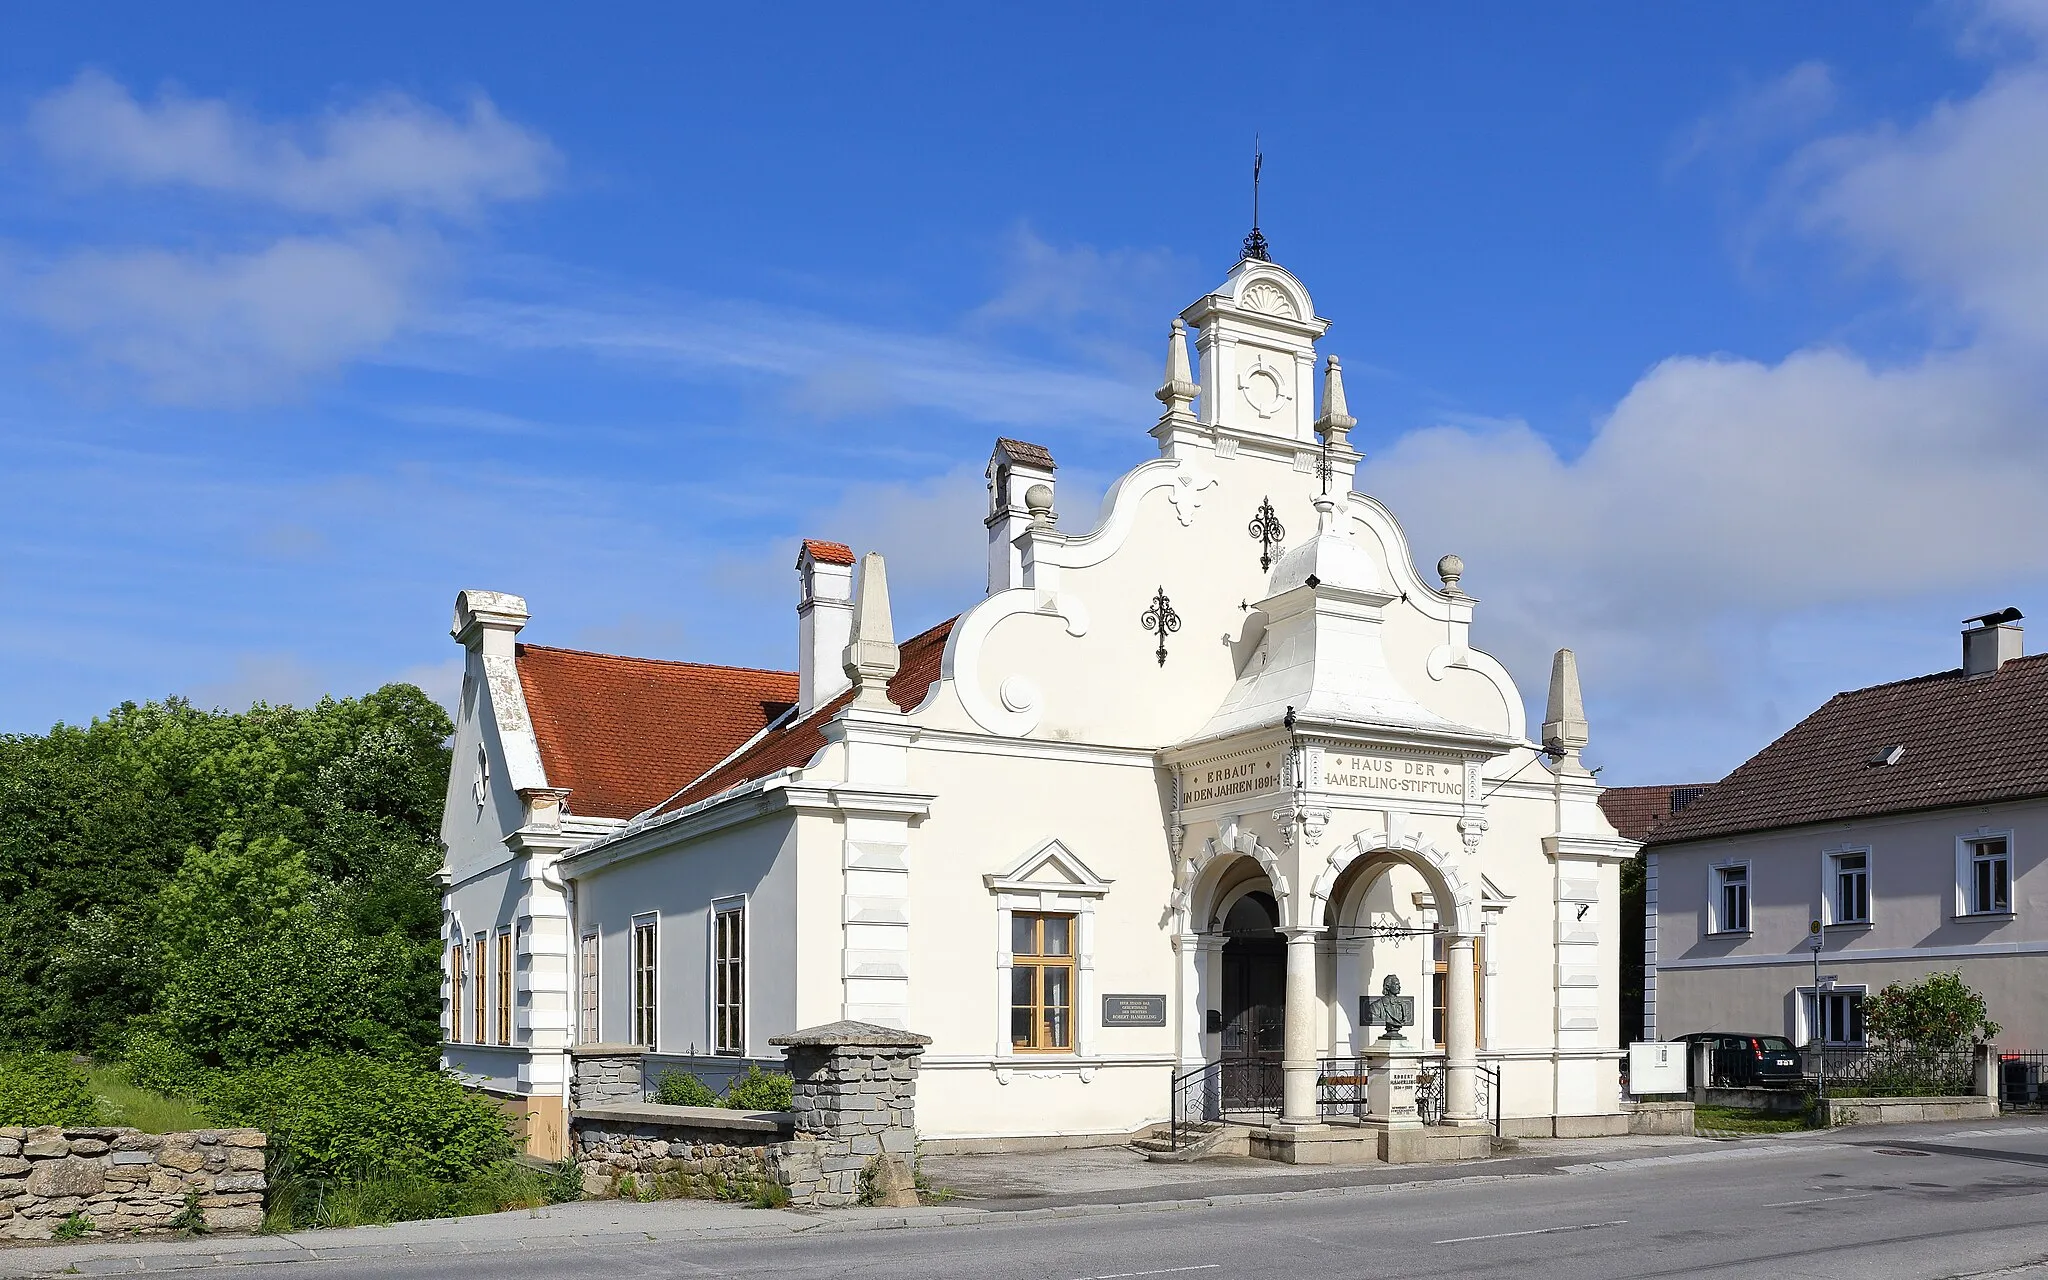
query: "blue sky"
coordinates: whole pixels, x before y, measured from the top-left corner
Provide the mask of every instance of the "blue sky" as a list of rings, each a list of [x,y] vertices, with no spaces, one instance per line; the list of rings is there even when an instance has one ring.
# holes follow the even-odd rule
[[[1717,777],[1833,691],[1954,665],[1959,619],[2004,604],[2048,610],[2048,447],[2048,3],[1294,6],[1095,6],[848,8],[446,6],[11,8],[0,56],[0,731],[34,731],[170,692],[225,706],[360,691],[399,677],[445,692],[456,670],[446,614],[460,586],[526,594],[537,642],[761,665],[793,661],[794,539],[827,535],[888,552],[903,627],[937,621],[979,593],[979,470],[997,433],[1052,446],[1071,494],[1144,458],[1166,321],[1228,268],[1245,228],[1249,139],[1264,136],[1267,234],[1331,319],[1368,461],[1359,481],[1402,515],[1424,560],[1458,550],[1481,603],[1477,633],[1538,697],[1551,647],[1579,648],[1604,779],[1639,782]]]

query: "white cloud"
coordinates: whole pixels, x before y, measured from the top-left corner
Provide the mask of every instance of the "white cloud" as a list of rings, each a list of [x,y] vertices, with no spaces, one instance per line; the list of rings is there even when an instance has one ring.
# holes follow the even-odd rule
[[[1833,110],[1840,94],[1831,70],[1824,62],[1808,61],[1761,85],[1743,87],[1724,107],[1699,119],[1672,153],[1671,167],[1675,169],[1710,156],[1740,161],[1770,143],[1805,134]]]
[[[975,423],[1015,426],[1096,424],[1122,430],[1150,397],[1126,379],[1083,372],[966,338],[908,332],[845,322],[806,312],[732,300],[686,299],[667,306],[612,302],[581,306],[476,301],[431,322],[438,335],[510,350],[564,350],[665,364],[690,372],[766,378],[786,386],[791,407],[825,418],[899,407],[941,411]]]
[[[347,237],[289,237],[252,253],[203,255],[151,249],[79,252],[17,282],[13,306],[75,343],[82,363],[132,378],[150,399],[177,404],[241,404],[267,399],[378,349],[402,326],[430,269],[431,242],[373,229]]]
[[[1981,92],[1960,101],[1939,103],[1925,118],[1903,129],[1888,127],[1816,142],[1805,151],[1794,170],[1804,225],[1834,235],[1871,260],[1896,269],[1910,281],[2006,335],[2037,343],[2048,342],[2048,146],[2048,57],[1998,69]]]
[[[544,192],[560,160],[546,138],[504,119],[489,98],[476,94],[463,115],[450,115],[399,93],[384,94],[301,125],[258,120],[219,99],[190,98],[168,89],[147,105],[102,72],[85,71],[71,84],[35,102],[28,116],[28,133],[57,165],[83,178],[132,184],[182,186],[318,214],[357,215],[389,208],[468,216],[488,202],[529,198]]]
[[[1903,274],[1933,308],[1960,307],[1984,323],[1973,342],[1884,364],[1832,346],[1801,350],[1774,362],[1723,356],[1670,358],[1645,374],[1617,404],[1581,455],[1567,458],[1522,424],[1428,428],[1405,437],[1361,470],[1360,487],[1394,501],[1425,565],[1450,549],[1467,559],[1482,641],[1501,651],[1538,699],[1549,649],[1566,644],[1581,650],[1593,699],[1613,709],[1621,731],[1601,746],[1642,782],[1644,762],[1685,774],[1721,773],[1838,688],[1931,670],[1896,667],[1898,646],[1861,646],[1872,619],[1937,601],[1996,608],[2048,583],[2048,375],[2048,159],[2048,64],[1996,67],[1978,95],[1941,104],[1907,127],[1868,130],[1815,142],[1791,163],[1784,189],[1798,223]],[[1826,654],[1817,662],[1774,652],[1774,635]],[[1913,653],[1947,652],[1953,636]]]
[[[973,325],[1016,324],[1067,333],[1078,323],[1129,326],[1152,323],[1158,315],[1172,312],[1178,289],[1192,272],[1167,249],[1104,249],[1084,244],[1057,246],[1046,241],[1027,225],[1019,225],[1009,236],[1003,266],[1004,283],[997,294],[968,315]]]

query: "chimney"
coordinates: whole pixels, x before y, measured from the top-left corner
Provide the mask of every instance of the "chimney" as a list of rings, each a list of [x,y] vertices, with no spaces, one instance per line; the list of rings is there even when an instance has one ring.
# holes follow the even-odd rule
[[[1056,465],[1050,453],[1043,446],[999,437],[987,470],[990,506],[985,523],[989,531],[987,591],[991,594],[1025,585],[1022,554],[1014,541],[1035,523],[1026,496],[1039,485],[1052,492]]]
[[[2023,616],[2016,607],[1968,619],[1973,624],[1963,631],[1963,669],[1966,677],[1975,678],[1995,673],[2004,663],[2023,654],[2023,631],[2017,624]]]
[[[804,716],[849,687],[840,663],[852,630],[852,588],[854,557],[849,547],[838,543],[806,539],[802,543],[796,566],[800,581],[799,617],[799,691],[797,715]]]

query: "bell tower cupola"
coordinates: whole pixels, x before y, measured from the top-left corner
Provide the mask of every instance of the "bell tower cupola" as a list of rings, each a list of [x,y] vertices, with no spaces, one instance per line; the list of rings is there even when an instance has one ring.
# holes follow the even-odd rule
[[[1315,342],[1327,330],[1329,322],[1316,316],[1308,291],[1290,272],[1265,259],[1247,256],[1239,261],[1220,286],[1180,313],[1183,321],[1197,331],[1201,396],[1198,421],[1216,437],[1316,447]]]

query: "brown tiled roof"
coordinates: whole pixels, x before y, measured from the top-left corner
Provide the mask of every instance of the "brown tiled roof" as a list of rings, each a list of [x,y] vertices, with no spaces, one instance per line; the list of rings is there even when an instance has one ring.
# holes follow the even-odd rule
[[[549,785],[569,788],[572,814],[627,819],[658,804],[745,743],[797,700],[798,679],[795,673],[645,659],[519,644],[517,665]]]
[[[1696,802],[1711,784],[1684,784],[1608,788],[1602,792],[1599,801],[1602,812],[1620,835],[1627,839],[1641,841],[1648,839],[1652,831],[1669,821],[1675,813]]]
[[[1886,813],[2006,800],[2048,793],[2048,655],[2012,659],[1988,676],[1969,680],[1959,669],[1836,695],[1660,828],[1653,842],[1661,844]],[[1873,764],[1872,760],[1893,745],[1905,748],[1896,764]]]
[[[1007,438],[997,438],[997,447],[1005,452],[1015,461],[1037,466],[1049,470],[1055,470],[1057,465],[1049,451],[1044,446]]]
[[[666,809],[682,808],[741,784],[788,768],[804,766],[825,744],[820,728],[847,706],[853,695],[848,691],[802,719],[777,728],[745,752],[694,783]],[[939,676],[946,640],[958,617],[941,623],[901,644],[899,672],[889,681],[887,692],[892,703],[907,711],[919,705]]]
[[[838,565],[851,565],[855,563],[855,558],[851,548],[844,544],[814,539],[803,539],[802,550],[809,552],[815,561]]]

